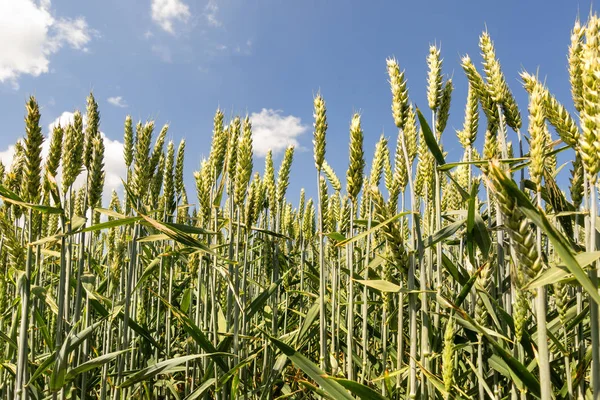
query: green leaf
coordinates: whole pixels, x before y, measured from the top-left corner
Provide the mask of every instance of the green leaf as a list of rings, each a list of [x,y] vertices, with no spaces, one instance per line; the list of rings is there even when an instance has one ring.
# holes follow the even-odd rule
[[[91,370],[99,367],[116,359],[119,355],[129,351],[132,349],[124,349],[126,350],[117,351],[105,354],[85,362],[72,369],[67,373],[66,380],[70,380],[74,379],[77,375]]]
[[[342,378],[331,377],[327,377],[327,379],[333,380],[338,383],[342,386],[347,389],[353,394],[357,396],[361,399],[368,400],[386,400],[383,396],[367,386],[354,381]]]
[[[111,221],[102,222],[86,228],[78,232],[91,232],[110,228],[114,228],[120,226],[131,224],[141,220],[141,217],[125,217],[120,219],[116,219]],[[72,233],[78,233],[77,231]]]
[[[80,345],[93,331],[97,327],[104,321],[102,319],[78,333],[75,333],[78,326],[74,326],[71,331],[65,339],[61,347],[56,354],[56,363],[52,371],[49,384],[49,389],[52,391],[57,391],[64,387],[67,370],[67,362],[68,354]]]
[[[196,342],[202,349],[206,351],[214,362],[226,373],[229,369],[227,365],[223,360],[222,357],[225,353],[218,352],[209,339],[204,334],[198,326],[186,315],[163,298],[159,296],[159,299],[171,310],[173,315],[180,321],[184,329]]]
[[[331,239],[340,242],[346,240],[346,237],[340,233],[338,232],[332,232],[328,233],[325,233],[325,237],[326,236]]]
[[[380,279],[376,280],[363,280],[355,279],[355,281],[373,289],[375,289],[381,292],[397,293],[401,291],[401,287],[400,286],[388,281]]]
[[[429,125],[421,112],[419,108],[416,109],[418,117],[423,133],[425,141],[429,149],[436,160],[438,165],[444,165],[445,161],[442,152],[439,147],[437,141]]]
[[[193,392],[189,395],[183,400],[195,400],[199,398],[212,386],[216,383],[216,379],[214,378],[210,378],[205,381],[204,381],[200,387]]]
[[[298,367],[312,379],[327,393],[337,400],[352,400],[353,398],[348,393],[343,386],[336,382],[335,380],[329,379],[329,376],[311,361],[303,355],[279,340],[269,336],[269,338],[273,343],[279,349]]]
[[[6,202],[21,206],[22,207],[49,214],[63,214],[63,209],[61,208],[39,205],[28,203],[24,201],[16,194],[0,184],[0,198]]]
[[[411,214],[413,212],[402,212],[382,222],[375,224],[369,229],[351,238],[342,241],[336,244],[337,247],[341,247],[359,240],[371,234],[380,228],[404,216]]]
[[[130,375],[119,387],[124,388],[131,386],[135,384],[150,379],[158,374],[165,373],[170,369],[186,362],[205,356],[209,356],[212,354],[201,354],[197,355],[193,355],[177,357],[160,362],[150,366]]]
[[[452,223],[448,225],[436,232],[431,236],[425,239],[424,244],[425,248],[429,247],[453,235],[465,222],[464,219]]]

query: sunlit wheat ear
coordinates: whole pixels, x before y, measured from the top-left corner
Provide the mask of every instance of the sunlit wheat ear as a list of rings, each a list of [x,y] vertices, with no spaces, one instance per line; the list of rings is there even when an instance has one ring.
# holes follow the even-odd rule
[[[173,141],[169,141],[167,145],[167,152],[164,169],[162,172],[163,176],[163,189],[164,209],[165,215],[173,215],[176,206],[175,197],[174,174],[175,150]]]
[[[178,145],[174,173],[174,185],[177,198],[182,198],[182,202],[185,194],[185,188],[183,178],[184,165],[186,142],[183,138]],[[184,201],[183,204],[187,204]]]
[[[150,148],[151,141],[154,128],[154,122],[148,122],[144,125],[138,124],[137,128],[133,172],[133,180],[132,185],[138,198],[144,198],[147,192],[150,174],[149,166]]]
[[[404,71],[400,72],[398,64],[396,60],[389,57],[386,61],[389,79],[392,95],[392,114],[396,126],[400,129],[404,129],[409,105],[408,100],[408,93]]]
[[[266,194],[267,208],[274,212],[275,209],[276,188],[275,179],[275,175],[273,163],[271,150],[269,150],[265,158],[265,168],[263,176]]]
[[[372,162],[370,175],[369,180],[369,187],[378,187],[380,182],[383,170],[385,158],[385,154],[387,147],[387,140],[382,134],[379,140],[376,145],[375,149],[375,153]]]
[[[313,200],[309,199],[306,205],[306,209],[304,215],[302,229],[303,236],[306,240],[310,240],[314,237],[315,231],[315,210]]]
[[[211,149],[209,159],[211,163],[214,173],[217,177],[221,175],[224,164],[227,151],[227,146],[229,138],[228,135],[228,131],[224,129],[223,120],[224,122],[224,113],[219,109],[217,109],[213,121],[213,133]]]
[[[313,137],[314,153],[315,166],[319,171],[322,169],[325,156],[326,138],[327,122],[325,101],[319,93],[314,100],[314,133]]]
[[[484,290],[489,294],[493,293],[493,278],[494,269],[496,261],[494,257],[489,257],[485,263],[482,270],[478,276],[477,275],[476,285],[483,290]],[[476,301],[475,308],[475,315],[477,323],[483,326],[487,326],[487,321],[488,311],[486,307],[482,296],[478,296]]]
[[[239,144],[236,168],[237,168],[236,175],[235,190],[236,188],[234,199],[237,206],[241,205],[244,201],[248,185],[252,174],[253,164],[252,156],[253,156],[252,130],[250,121],[247,115],[243,123],[243,133]]]
[[[499,117],[498,113],[498,109],[488,89],[488,85],[486,84],[468,55],[467,55],[462,58],[461,63],[463,69],[470,83],[473,87],[488,121],[488,129],[493,132],[495,132],[498,125],[498,121]]]
[[[477,94],[472,84],[469,83],[467,96],[467,100],[465,108],[465,114],[463,126],[463,130],[457,131],[458,140],[465,149],[472,147],[475,142],[479,125],[479,114]]]
[[[439,109],[436,122],[436,129],[437,135],[439,140],[446,126],[450,113],[451,97],[454,86],[453,87],[452,79],[448,79],[445,83],[442,90],[440,98]]]
[[[93,208],[99,206],[102,198],[102,194],[104,190],[105,177],[104,164],[104,154],[105,150],[104,141],[99,135],[94,138],[93,145],[92,157],[90,165],[89,190],[89,206]]]
[[[124,128],[124,136],[123,155],[126,167],[128,168],[131,167],[133,161],[134,153],[135,138],[134,136],[131,116],[128,115],[126,118]]]
[[[227,153],[226,157],[227,161],[228,189],[228,194],[233,195],[235,186],[236,178],[240,136],[241,134],[241,122],[237,115],[228,127],[229,135],[229,140],[227,148]]]
[[[440,50],[436,45],[432,45],[429,50],[429,54],[427,58],[428,71],[427,84],[428,82],[427,95],[428,104],[430,109],[436,111],[440,104],[442,93],[442,60],[440,57]]]
[[[326,179],[322,176],[319,176],[319,183],[320,203],[320,207],[323,213],[323,220],[325,225],[328,218],[327,214],[328,210],[328,199],[329,201],[328,192],[328,188]]]
[[[164,198],[161,197],[160,194],[162,188],[164,175],[163,177],[166,160],[164,153],[165,152],[161,152],[159,158],[158,164],[156,168],[156,173],[152,176],[151,181],[151,187],[150,192],[151,204],[158,205],[159,212],[164,209]]]
[[[542,264],[536,249],[534,230],[530,229],[529,222],[517,206],[515,198],[508,193],[500,181],[506,178],[505,174],[497,161],[491,161],[489,165],[487,172],[486,172],[488,180],[496,196],[499,207],[504,219],[504,223],[508,232],[514,251],[514,255],[516,259],[514,274],[517,286],[521,288],[540,271]]]
[[[157,172],[157,168],[159,163],[160,157],[164,155],[164,145],[169,127],[169,125],[165,124],[159,133],[156,139],[151,155],[149,162],[149,166],[148,167],[150,172],[150,176],[159,175]]]
[[[24,171],[23,189],[22,193],[24,200],[33,203],[39,203],[41,192],[41,167],[42,161],[41,152],[44,139],[39,122],[41,117],[38,104],[32,95],[26,105],[27,114],[25,118],[25,126],[26,132],[24,142]]]
[[[202,221],[208,221],[210,214],[210,191],[206,191],[206,186],[204,180],[204,170],[208,168],[208,163],[205,159],[201,163],[200,171],[195,171],[194,174],[197,196],[199,203],[200,216],[202,219]]]
[[[401,165],[394,165],[394,170],[392,167],[390,153],[388,148],[386,145],[384,153],[384,180],[385,186],[388,192],[390,207],[395,210],[397,208],[398,198],[402,189],[401,186],[408,178],[406,171],[406,164],[401,162]],[[401,152],[403,151],[402,147],[398,148],[401,144],[401,135],[399,134],[398,136],[396,152]],[[395,169],[398,169],[398,176],[396,177]],[[404,161],[402,158],[400,161]]]
[[[326,227],[325,232],[333,232],[337,231],[337,223],[340,219],[340,214],[341,210],[340,203],[340,197],[339,192],[335,192],[329,197],[328,202],[328,206]]]
[[[275,197],[278,205],[281,205],[285,197],[289,183],[289,177],[293,160],[294,152],[294,146],[289,146],[286,150],[278,173],[276,187],[276,193]]]
[[[382,226],[382,231],[390,247],[396,267],[404,274],[407,272],[407,258],[406,247],[403,240],[402,234],[399,230],[396,223],[389,223]],[[374,218],[379,221],[384,221],[392,217],[386,204],[381,194],[377,188],[373,187],[370,191],[370,194],[373,201],[374,213]]]
[[[416,167],[415,188],[415,193],[419,196],[424,196],[424,188],[427,182],[427,164],[430,160],[430,153],[428,150],[427,145],[423,138],[423,134],[421,130],[419,133],[418,154],[418,162]]]
[[[545,112],[543,94],[540,87],[536,85],[531,94],[529,104],[529,123],[530,145],[530,160],[531,162],[529,171],[532,180],[536,186],[537,190],[541,190],[542,179],[545,166],[546,140],[547,138],[545,120]]]
[[[43,181],[44,181],[44,191],[47,192],[50,190],[50,184],[48,180],[48,175],[55,177],[57,173],[60,163],[62,155],[62,143],[64,134],[64,130],[60,125],[56,125],[53,129],[52,135],[50,140],[50,144],[48,156],[46,157]],[[0,180],[2,175],[0,174]]]
[[[443,342],[444,344],[442,354],[442,373],[443,381],[446,392],[450,393],[454,384],[454,374],[455,352],[455,346],[454,342],[455,334],[455,321],[453,315],[450,315],[446,324],[446,327],[444,331]],[[448,394],[447,398],[450,398]]]
[[[94,139],[100,135],[99,127],[100,121],[100,115],[98,109],[98,105],[91,91],[87,98],[86,113],[86,126],[84,136],[84,143],[83,164],[89,172],[91,165],[94,148]]]
[[[412,167],[413,163],[418,151],[418,143],[419,133],[417,129],[416,118],[416,114],[414,108],[411,103],[408,108],[407,115],[407,119],[404,131],[404,133],[406,144],[406,148],[409,161],[409,165]]]
[[[363,184],[363,175],[365,163],[363,149],[363,132],[361,126],[359,114],[354,114],[350,126],[349,165],[347,173],[347,192],[352,201],[355,202]]]
[[[63,156],[62,187],[63,193],[67,192],[69,187],[73,184],[80,172],[83,160],[83,133],[81,129],[81,115],[77,110],[74,115],[74,123],[67,126],[63,143]]]
[[[570,184],[570,193],[573,204],[575,209],[579,209],[582,203],[584,195],[584,174],[583,165],[581,160],[581,156],[577,153],[574,160],[571,171]]]
[[[341,183],[335,172],[331,166],[330,166],[326,160],[324,160],[322,164],[322,169],[325,175],[329,182],[332,186],[335,191],[340,192],[342,188]]]
[[[577,149],[579,140],[580,133],[577,124],[563,105],[559,103],[555,97],[543,85],[536,77],[524,71],[521,75],[525,88],[531,95],[536,88],[540,91],[544,104],[545,114],[550,124],[554,126],[557,132],[565,144]]]
[[[572,30],[568,55],[568,63],[569,75],[571,86],[571,93],[575,108],[579,112],[581,112],[583,108],[583,85],[582,76],[583,68],[582,64],[583,44],[583,40],[586,28],[581,26],[579,19],[577,19]]]
[[[515,296],[515,300],[513,302],[513,316],[515,331],[515,336],[517,341],[519,342],[522,340],[523,334],[527,320],[527,316],[529,309],[527,294],[521,289],[517,288]]]
[[[583,107],[580,114],[581,118],[582,134],[579,141],[582,161],[590,183],[595,185],[600,167],[600,124],[598,121],[600,114],[600,82],[597,77],[600,73],[600,21],[596,15],[592,15],[589,19],[585,35],[586,41],[583,47],[582,58],[582,70],[583,88],[582,92],[583,102]]]

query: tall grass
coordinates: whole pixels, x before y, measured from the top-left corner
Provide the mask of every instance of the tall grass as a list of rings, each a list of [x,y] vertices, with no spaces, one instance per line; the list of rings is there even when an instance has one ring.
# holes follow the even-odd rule
[[[574,114],[564,107],[537,77],[522,71],[523,88],[530,94],[525,128],[487,31],[479,37],[484,66],[481,73],[468,55],[460,61],[469,85],[463,127],[456,134],[464,154],[447,154],[440,144],[447,128],[454,82],[444,74],[440,47],[431,46],[427,60],[428,80],[426,91],[430,117],[411,102],[405,73],[394,58],[386,61],[391,91],[392,119],[399,132],[391,138],[380,137],[367,170],[360,114],[354,114],[349,124],[349,159],[345,183],[327,161],[327,110],[321,94],[314,98],[314,152],[317,199],[287,192],[295,149],[288,147],[277,172],[270,152],[262,172],[255,171],[251,120],[235,116],[228,122],[221,110],[216,110],[209,156],[194,173],[196,198],[188,197],[184,183],[185,141],[177,147],[167,139],[168,125],[156,134],[153,121],[135,123],[127,116],[124,127],[124,195],[113,192],[110,204],[101,204],[104,190],[104,151],[98,106],[90,93],[85,116],[76,111],[73,123],[52,130],[49,154],[43,159],[39,108],[33,96],[26,102],[25,137],[17,143],[12,165],[0,165],[0,344],[0,397],[13,399],[154,398],[186,399],[343,398],[382,399],[433,398],[453,399],[600,398],[600,330],[598,276],[598,174],[600,170],[600,20],[593,14],[585,25],[576,21],[569,50],[569,68]],[[558,178],[557,154],[565,152],[571,160],[569,185]],[[483,149],[475,146],[477,135],[484,135]],[[79,175],[84,177],[82,187],[74,185]]]

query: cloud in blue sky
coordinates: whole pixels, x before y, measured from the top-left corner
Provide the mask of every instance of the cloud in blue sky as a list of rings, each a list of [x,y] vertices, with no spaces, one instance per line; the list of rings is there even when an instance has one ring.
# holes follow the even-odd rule
[[[188,22],[191,16],[189,6],[180,0],[152,0],[151,9],[151,16],[153,21],[158,24],[160,28],[169,33],[174,34],[175,32],[175,24],[180,23],[184,24]]]
[[[252,113],[250,117],[252,125],[254,155],[261,157],[266,155],[269,149],[275,154],[282,152],[289,146],[299,147],[298,137],[306,132],[310,127],[303,124],[300,118],[292,115],[283,115],[281,110],[276,110],[263,108],[259,113]]]
[[[16,89],[18,85],[17,78],[24,74],[38,76],[49,71],[50,56],[58,52],[65,46],[82,51],[87,51],[87,45],[98,32],[89,28],[84,17],[66,18],[56,16],[49,0],[43,0],[38,3],[31,0],[0,1],[0,53],[0,83],[10,81]]]
[[[125,101],[122,96],[115,96],[113,97],[109,97],[107,100],[108,103],[112,105],[117,107],[124,108],[128,107],[127,103]]]

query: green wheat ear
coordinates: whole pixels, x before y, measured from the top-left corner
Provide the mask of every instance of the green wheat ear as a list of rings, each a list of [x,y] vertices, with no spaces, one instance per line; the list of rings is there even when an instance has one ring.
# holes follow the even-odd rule
[[[65,137],[63,143],[63,161],[62,190],[66,193],[80,173],[83,162],[83,153],[84,139],[82,129],[82,118],[80,113],[77,110],[74,115],[74,123],[67,126]]]
[[[575,108],[579,112],[581,112],[583,108],[583,82],[582,77],[583,73],[582,66],[583,41],[585,30],[581,25],[579,19],[577,19],[572,30],[568,56],[568,63],[569,75],[571,86],[571,93]]]
[[[352,201],[355,202],[363,184],[363,175],[365,163],[363,149],[363,132],[361,126],[359,114],[354,114],[350,126],[350,143],[349,148],[350,157],[349,167],[347,173],[347,192]]]
[[[582,95],[584,104],[580,114],[581,118],[582,134],[579,141],[582,161],[589,181],[592,185],[595,185],[600,167],[600,123],[597,121],[600,116],[600,97],[599,93],[600,87],[600,82],[597,77],[600,73],[600,20],[596,15],[592,15],[589,20],[586,32],[586,42],[583,47],[582,62],[582,72],[583,86]]]
[[[32,95],[26,105],[27,114],[25,119],[26,131],[24,142],[24,161],[23,168],[24,178],[23,183],[24,187],[22,193],[25,201],[32,203],[38,203],[41,196],[41,167],[42,161],[41,152],[44,139],[41,128],[39,125],[40,117],[39,107],[37,102]]]
[[[100,203],[104,187],[105,178],[104,165],[104,154],[105,148],[103,139],[98,136],[94,138],[92,157],[90,166],[89,204],[91,208],[97,207]]]
[[[128,115],[126,118],[124,128],[124,140],[123,153],[125,164],[129,169],[132,165],[134,154],[134,144],[135,140],[133,131],[132,120],[131,116]]]
[[[243,204],[252,173],[253,167],[253,162],[252,158],[253,154],[252,131],[251,124],[248,116],[245,117],[243,124],[243,134],[239,143],[237,163],[236,166],[237,170],[236,172],[235,193],[234,200],[237,206]]]
[[[545,120],[545,110],[542,90],[537,85],[531,93],[529,105],[529,117],[530,151],[530,161],[531,159],[530,172],[531,178],[539,192],[541,189],[541,185],[545,164],[546,140],[547,138]]]
[[[557,100],[541,82],[535,76],[523,71],[521,75],[525,88],[531,95],[535,89],[539,90],[543,99],[545,112],[547,118],[550,124],[553,125],[564,143],[578,150],[580,133],[577,124],[565,107],[557,101]]]
[[[427,97],[429,108],[434,111],[436,111],[440,105],[442,94],[442,61],[440,57],[440,49],[436,46],[430,46],[428,58],[427,56],[428,71],[427,84],[428,82],[427,93]]]
[[[327,124],[326,113],[326,107],[325,102],[319,93],[314,100],[314,132],[313,139],[314,151],[315,167],[320,171],[323,167],[325,153]]]
[[[397,60],[389,57],[386,61],[389,79],[392,95],[392,114],[396,127],[403,130],[406,123],[409,105],[408,98],[408,91],[404,71],[400,72]]]
[[[445,129],[450,113],[451,96],[454,87],[453,86],[452,79],[448,79],[445,83],[442,90],[436,122],[436,130],[439,141],[441,135]]]
[[[463,130],[457,131],[458,140],[465,149],[472,147],[475,142],[477,135],[479,124],[479,114],[477,94],[473,85],[470,82],[468,86],[467,103],[465,109],[465,114],[463,126]]]
[[[99,127],[100,119],[100,115],[98,109],[98,105],[94,97],[91,91],[87,99],[86,116],[86,126],[85,130],[84,143],[83,164],[89,172],[92,160],[92,154],[94,150],[94,139],[100,135]]]

